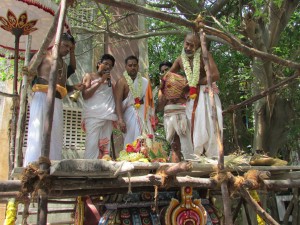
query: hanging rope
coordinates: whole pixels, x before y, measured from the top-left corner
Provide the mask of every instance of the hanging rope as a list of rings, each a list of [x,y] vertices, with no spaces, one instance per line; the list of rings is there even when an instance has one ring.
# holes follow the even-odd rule
[[[39,168],[39,164],[43,163],[49,165],[50,168],[51,163],[49,159],[45,157],[40,157],[39,159],[39,163],[32,163],[27,166],[24,170],[22,174],[21,181],[21,187],[20,192],[18,196],[18,200],[23,202],[28,198],[28,194],[32,194],[34,198],[37,194],[38,189],[42,189],[50,191],[52,186],[52,180],[50,174],[49,176],[49,171],[41,171]]]

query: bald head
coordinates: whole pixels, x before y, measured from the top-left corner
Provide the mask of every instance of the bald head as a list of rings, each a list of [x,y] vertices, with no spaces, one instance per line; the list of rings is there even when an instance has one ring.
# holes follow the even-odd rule
[[[196,34],[190,33],[186,35],[184,41],[184,49],[185,53],[189,56],[193,56],[193,55],[198,48],[200,47],[200,43],[199,36]]]

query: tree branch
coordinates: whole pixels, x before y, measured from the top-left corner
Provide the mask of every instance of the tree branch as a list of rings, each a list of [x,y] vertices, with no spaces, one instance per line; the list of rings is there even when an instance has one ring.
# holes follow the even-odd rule
[[[283,59],[275,55],[264,52],[247,46],[241,43],[241,41],[232,35],[225,33],[215,28],[203,25],[198,25],[194,22],[183,19],[183,18],[164,13],[154,10],[149,9],[138,5],[125,2],[118,0],[94,0],[100,3],[112,6],[139,13],[155,18],[169,22],[195,30],[197,30],[202,27],[206,33],[212,35],[217,36],[227,42],[232,48],[245,54],[245,55],[258,57],[264,60],[268,61],[272,61],[278,64],[282,65],[296,69],[300,69],[300,64],[292,61]]]
[[[229,1],[230,0],[217,0],[217,3],[216,1],[210,9],[207,10],[209,11],[211,15],[215,16]]]
[[[243,197],[247,202],[256,212],[267,224],[274,225],[279,225],[279,223],[278,223],[263,209],[262,208],[250,195],[248,191],[243,187],[241,187],[240,192]]]
[[[277,90],[284,85],[299,77],[300,73],[299,71],[292,76],[287,78],[275,85],[262,92],[261,93],[250,98],[246,100],[235,105],[228,107],[225,111],[224,109],[223,114],[227,113],[232,112],[244,106],[251,104],[256,101],[272,93]]]

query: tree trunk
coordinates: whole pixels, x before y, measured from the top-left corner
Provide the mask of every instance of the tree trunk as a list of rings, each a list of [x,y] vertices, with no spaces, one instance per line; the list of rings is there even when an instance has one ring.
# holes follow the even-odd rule
[[[270,153],[271,156],[276,156],[281,139],[285,133],[291,117],[284,114],[281,107],[275,107],[283,100],[274,94],[273,94],[256,102],[254,106],[254,113],[255,125],[253,147],[253,151],[260,150]],[[277,44],[281,33],[287,25],[287,22],[296,8],[298,3],[286,0],[282,2],[281,6],[279,8],[272,0],[268,11],[268,20],[250,18],[250,20],[246,21],[246,31],[248,36],[252,41],[254,47],[263,52],[270,53]],[[252,71],[254,76],[253,91],[253,95],[257,95],[262,91],[272,86],[275,80],[272,62],[268,61],[263,61],[254,57]]]
[[[138,40],[139,54],[139,68],[142,75],[148,79],[149,79],[149,67],[148,48],[148,43],[147,38],[143,38]],[[146,20],[144,15],[138,15],[138,23],[139,33],[143,33],[147,32],[146,24]],[[143,6],[145,5],[145,0],[138,0],[138,3]]]

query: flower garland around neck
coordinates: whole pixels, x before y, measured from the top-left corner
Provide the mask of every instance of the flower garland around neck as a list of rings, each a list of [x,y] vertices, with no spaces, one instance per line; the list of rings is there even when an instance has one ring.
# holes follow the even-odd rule
[[[190,97],[191,99],[195,99],[197,96],[197,85],[199,81],[200,73],[200,56],[201,52],[199,47],[195,52],[194,54],[193,61],[193,70],[192,68],[187,55],[184,50],[183,48],[182,50],[181,57],[184,69],[184,71],[186,75],[190,89]]]
[[[136,109],[139,109],[141,105],[141,100],[140,98],[142,94],[142,77],[141,73],[138,72],[138,73],[136,78],[138,82],[138,86],[136,89],[134,86],[134,82],[130,76],[128,74],[126,70],[123,74],[126,80],[129,87],[129,89],[132,94],[133,95],[135,104],[134,105]]]

